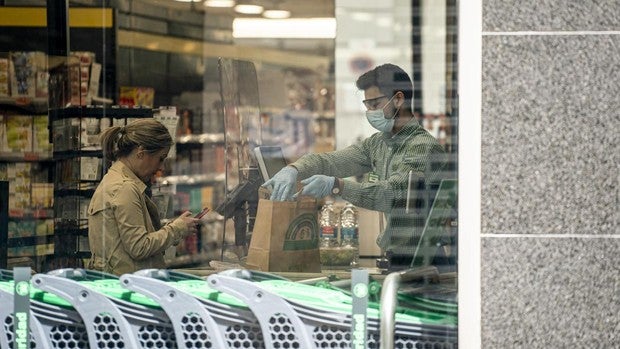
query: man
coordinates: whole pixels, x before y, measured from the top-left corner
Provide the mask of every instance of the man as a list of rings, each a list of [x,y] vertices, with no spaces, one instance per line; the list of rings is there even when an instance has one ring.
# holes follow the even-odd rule
[[[403,209],[406,203],[410,172],[414,184],[422,183],[428,186],[438,182],[441,169],[444,150],[435,139],[418,123],[412,111],[412,99],[413,85],[407,73],[399,67],[392,64],[384,64],[365,73],[358,78],[356,86],[365,93],[363,103],[366,108],[366,118],[371,125],[379,131],[361,142],[343,149],[321,154],[308,154],[281,170],[262,186],[273,186],[271,200],[280,201],[288,200],[294,197],[297,178],[301,179],[303,187],[301,194],[321,198],[330,195],[339,197],[357,206],[386,213],[388,217],[388,224],[384,232],[377,238],[377,243],[384,251],[394,245],[413,244],[413,233],[410,225],[411,220],[396,218],[403,217]],[[368,180],[361,183],[345,178],[367,174]]]

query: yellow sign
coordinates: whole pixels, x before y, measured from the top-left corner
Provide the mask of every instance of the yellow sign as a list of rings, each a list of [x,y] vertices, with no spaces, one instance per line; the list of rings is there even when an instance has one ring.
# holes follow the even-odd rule
[[[47,9],[44,7],[0,7],[0,27],[47,27]],[[69,8],[69,23],[70,27],[97,28],[112,28],[113,24],[113,13],[111,8]]]

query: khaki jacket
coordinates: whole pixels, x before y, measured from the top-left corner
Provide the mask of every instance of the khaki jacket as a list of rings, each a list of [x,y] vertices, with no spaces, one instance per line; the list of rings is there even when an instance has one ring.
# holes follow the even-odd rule
[[[88,210],[88,231],[89,243],[92,255],[89,264],[89,268],[119,275],[149,268],[165,268],[164,251],[169,247],[177,244],[186,234],[185,223],[181,220],[176,220],[155,231],[155,226],[159,227],[159,221],[154,225],[151,217],[158,217],[156,206],[145,193],[146,185],[127,167],[121,161],[116,161],[110,168],[98,186],[90,202]]]

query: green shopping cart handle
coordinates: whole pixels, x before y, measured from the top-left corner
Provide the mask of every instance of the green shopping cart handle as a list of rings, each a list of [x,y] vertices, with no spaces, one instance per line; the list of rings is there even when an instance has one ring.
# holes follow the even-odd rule
[[[49,304],[58,306],[69,309],[73,309],[72,305],[68,302],[62,298],[55,295],[51,293],[43,291],[34,287],[31,284],[30,289],[30,299],[40,301]],[[13,279],[9,281],[0,281],[0,289],[4,291],[12,294],[14,291],[14,284]]]

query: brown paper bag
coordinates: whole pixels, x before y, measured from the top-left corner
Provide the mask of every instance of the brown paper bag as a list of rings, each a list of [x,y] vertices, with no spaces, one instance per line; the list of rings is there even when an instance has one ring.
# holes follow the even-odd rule
[[[295,201],[278,202],[261,198],[258,204],[257,213],[247,258],[246,264],[248,268],[264,271],[287,272],[320,272],[321,268],[318,244],[319,239],[318,234],[317,205],[314,198],[302,197]]]

